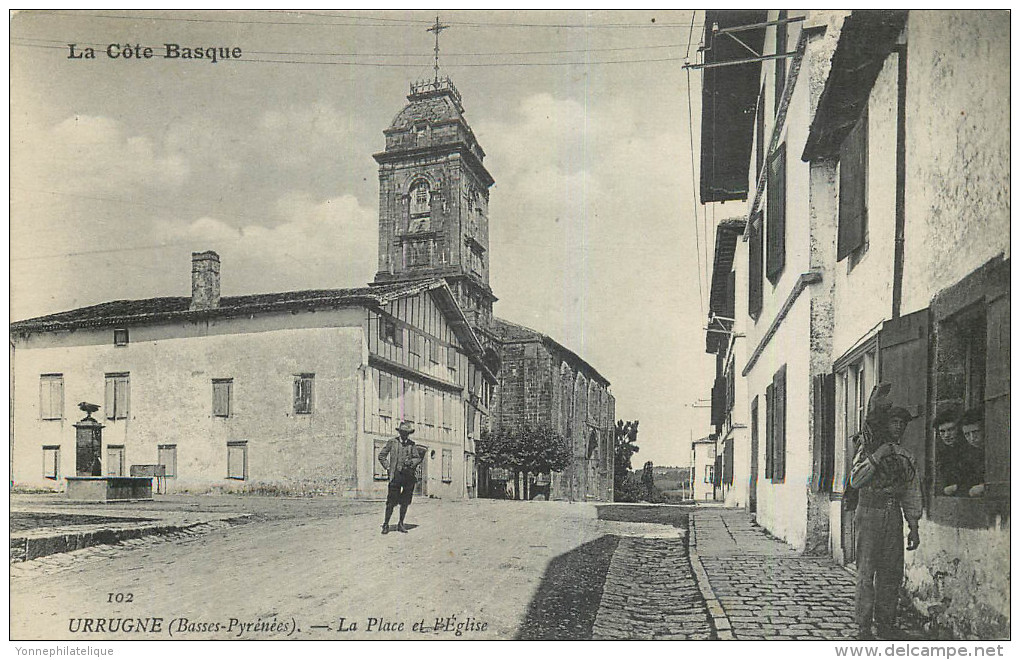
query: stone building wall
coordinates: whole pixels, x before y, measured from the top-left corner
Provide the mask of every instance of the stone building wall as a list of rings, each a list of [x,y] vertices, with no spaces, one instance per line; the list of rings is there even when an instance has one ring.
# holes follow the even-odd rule
[[[551,475],[550,499],[578,501],[590,500],[607,501],[612,499],[613,463],[613,433],[615,401],[603,382],[586,374],[585,369],[536,333],[532,338],[503,342],[500,352],[501,362],[500,381],[493,398],[493,424],[507,426],[519,424],[549,425],[570,441],[572,462],[565,471]]]

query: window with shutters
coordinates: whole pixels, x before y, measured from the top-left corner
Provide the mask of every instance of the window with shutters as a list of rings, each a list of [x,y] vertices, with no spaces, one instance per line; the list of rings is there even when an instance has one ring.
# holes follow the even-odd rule
[[[294,376],[293,384],[294,396],[294,414],[311,414],[313,410],[314,384],[314,374],[298,374]]]
[[[759,318],[762,308],[762,280],[763,274],[762,253],[763,243],[762,238],[764,218],[760,212],[754,216],[749,224],[748,246],[749,254],[748,281],[748,313],[755,321]]]
[[[422,418],[425,428],[425,437],[430,439],[434,438],[435,418],[435,393],[429,388],[423,387],[423,403]]]
[[[124,445],[108,445],[107,449],[106,472],[107,476],[125,476],[125,449]]]
[[[442,481],[445,483],[452,483],[452,477],[453,453],[451,449],[442,449]]]
[[[851,353],[836,361],[834,366],[835,378],[835,430],[832,477],[832,489],[836,492],[842,492],[856,449],[854,437],[862,430],[866,414],[867,400],[873,387],[877,384],[878,366],[877,340],[873,338]]]
[[[105,377],[105,397],[106,419],[111,420],[127,419],[129,413],[130,399],[130,385],[128,373],[107,373]]]
[[[773,284],[777,282],[785,266],[786,228],[786,147],[784,142],[778,147],[769,160],[766,196],[766,275]]]
[[[384,422],[388,422],[392,419],[393,413],[393,403],[396,379],[389,374],[377,371],[378,385],[378,415],[382,418]]]
[[[726,485],[732,485],[734,472],[733,466],[734,458],[734,438],[729,438],[724,441],[723,462],[723,473],[722,482]]]
[[[458,353],[456,347],[452,346],[448,346],[446,352],[446,360],[450,378],[453,379],[456,377],[457,363],[458,362],[457,357]]]
[[[60,447],[57,445],[46,445],[42,447],[43,457],[43,477],[55,480],[60,478]]]
[[[764,475],[766,479],[772,479],[774,471],[774,453],[773,442],[774,438],[773,419],[773,408],[775,399],[773,383],[766,385],[765,400],[765,469]]]
[[[940,378],[939,402],[936,409],[941,420],[947,411],[952,410],[955,414],[952,447],[938,442],[936,452],[936,484],[942,487],[935,489],[934,495],[967,498],[984,497],[987,466],[986,442],[991,436],[986,432],[985,413],[988,338],[985,303],[981,300],[939,323],[938,353],[941,375],[956,374],[955,383],[948,377]]]
[[[785,478],[786,454],[786,366],[784,365],[774,376],[772,382],[766,389],[766,469],[765,476],[775,483],[783,482]]]
[[[382,341],[398,346],[402,345],[403,333],[394,320],[383,317],[379,317],[379,334]]]
[[[956,419],[955,450],[935,448],[936,473],[932,485],[945,487],[949,484],[947,478],[955,473],[958,489],[952,494],[935,490],[929,516],[940,523],[956,527],[979,528],[995,526],[997,516],[1009,515],[1010,506],[1011,463],[1010,376],[1010,260],[999,255],[951,286],[939,291],[932,300],[930,314],[934,348],[928,380],[935,408],[929,411],[930,418],[942,422],[947,417]],[[932,432],[928,432],[928,443],[943,442]],[[952,461],[944,460],[953,453]]]
[[[759,475],[758,471],[759,463],[759,445],[760,441],[759,420],[759,397],[755,396],[751,401],[750,410],[750,459],[751,463],[750,468],[749,493],[749,510],[752,512],[756,511],[757,497],[757,486]]]
[[[441,394],[442,400],[442,418],[441,423],[443,430],[444,439],[449,442],[453,440],[454,416],[453,412],[455,408],[454,403],[455,399],[453,394],[447,393]]]
[[[787,59],[781,57],[774,60],[775,74],[774,114],[778,115],[781,106],[781,102],[786,83],[787,65]],[[779,10],[778,15],[778,19],[781,23],[776,25],[775,44],[775,54],[780,55],[786,53],[788,45],[788,29],[787,24],[782,22],[787,20],[788,14],[788,10]]]
[[[229,418],[232,413],[232,389],[233,379],[212,379],[213,399],[212,405],[214,417],[225,418]]]
[[[243,480],[247,479],[248,473],[248,463],[247,456],[248,450],[247,441],[231,441],[227,443],[227,478],[235,480]]]
[[[165,469],[165,477],[177,477],[177,446],[173,444],[163,444],[158,446],[158,464],[163,465]]]
[[[62,419],[64,403],[63,399],[64,393],[62,374],[44,374],[40,376],[40,417],[44,420],[57,420]]]
[[[714,484],[715,480],[715,464],[711,465],[705,465],[705,472],[704,483],[710,484]]]
[[[866,108],[841,145],[839,159],[838,224],[837,249],[837,262],[849,257],[848,267],[852,268],[860,259],[867,250],[868,218],[867,204],[868,115]]]
[[[406,380],[402,380],[401,417],[404,420],[414,421],[416,418],[417,388],[415,384]]]

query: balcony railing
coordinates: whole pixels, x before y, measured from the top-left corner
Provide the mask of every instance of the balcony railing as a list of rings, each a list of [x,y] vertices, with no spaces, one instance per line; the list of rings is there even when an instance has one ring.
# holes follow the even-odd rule
[[[430,79],[415,81],[410,84],[410,92],[411,96],[425,95],[430,93],[444,91],[449,91],[459,106],[463,103],[459,92],[452,82],[447,76],[439,79]]]

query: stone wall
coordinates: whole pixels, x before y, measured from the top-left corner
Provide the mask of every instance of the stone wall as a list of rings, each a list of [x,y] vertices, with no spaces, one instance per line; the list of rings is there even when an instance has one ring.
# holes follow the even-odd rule
[[[499,383],[494,394],[492,419],[494,425],[511,426],[520,424],[549,425],[570,441],[572,461],[566,470],[553,475],[550,491],[550,499],[578,501],[590,500],[609,501],[612,497],[613,467],[613,418],[615,411],[615,401],[602,382],[585,375],[583,367],[571,365],[566,356],[537,335],[529,340],[507,342],[501,345],[500,355],[502,363]]]

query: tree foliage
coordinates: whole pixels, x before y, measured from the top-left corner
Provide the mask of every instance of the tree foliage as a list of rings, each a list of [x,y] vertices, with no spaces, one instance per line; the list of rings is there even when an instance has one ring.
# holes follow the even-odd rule
[[[639,490],[633,482],[631,459],[640,450],[637,445],[638,421],[626,422],[618,420],[615,431],[614,480],[614,500],[619,501],[637,501],[639,494]]]
[[[512,471],[536,474],[563,471],[571,462],[571,449],[568,441],[550,427],[524,425],[522,426],[502,427],[489,431],[484,431],[475,443],[476,455],[478,462],[491,467],[505,468]]]

